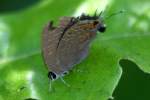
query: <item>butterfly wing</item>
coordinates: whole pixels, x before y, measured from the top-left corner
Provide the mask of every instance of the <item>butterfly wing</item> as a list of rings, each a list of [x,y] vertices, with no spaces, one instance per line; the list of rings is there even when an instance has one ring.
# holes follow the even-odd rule
[[[80,27],[80,23],[77,23],[71,27],[66,32],[60,42],[60,44],[57,50],[57,59],[59,63],[59,64],[63,69],[64,71],[69,70],[73,67],[73,65],[77,64],[83,59],[87,56],[88,52],[89,45],[90,41],[91,35],[96,35],[96,32],[92,32],[92,31],[90,32],[85,30]]]
[[[51,22],[47,25],[45,27],[42,34],[42,51],[45,62],[45,65],[46,63],[49,71],[50,71],[50,70],[55,72],[55,70],[57,70],[58,72],[62,69],[57,65],[56,58],[57,60],[56,55],[56,49],[61,36],[62,36],[64,30],[70,22],[70,20],[73,18],[71,17],[64,17],[60,19],[60,25],[59,23],[58,27],[54,27],[52,26],[52,22]],[[59,69],[58,71],[57,69]]]

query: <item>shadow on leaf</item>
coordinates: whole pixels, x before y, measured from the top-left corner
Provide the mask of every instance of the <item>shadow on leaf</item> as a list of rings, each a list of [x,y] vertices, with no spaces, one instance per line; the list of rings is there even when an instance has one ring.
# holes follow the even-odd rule
[[[14,1],[4,0],[6,1],[3,0],[1,1],[0,2],[0,13],[8,13],[9,12],[21,10],[33,5],[39,2],[41,0],[12,0]]]
[[[113,94],[114,100],[150,100],[149,92],[150,88],[149,86],[150,82],[150,75],[146,73],[145,73],[139,69],[139,68],[135,63],[131,61],[126,59],[121,59],[123,60],[119,60],[121,61],[119,62],[122,67],[123,71],[122,76],[118,85]]]

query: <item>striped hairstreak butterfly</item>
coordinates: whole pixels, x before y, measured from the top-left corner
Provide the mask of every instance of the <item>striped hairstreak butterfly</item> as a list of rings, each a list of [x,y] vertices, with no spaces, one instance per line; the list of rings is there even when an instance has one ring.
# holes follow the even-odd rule
[[[78,17],[63,17],[61,18],[58,26],[53,26],[53,22],[51,20],[48,24],[44,29],[43,33],[42,34],[42,51],[45,63],[47,65],[48,71],[49,71],[48,76],[50,79],[50,80],[54,80],[58,78],[62,78],[62,76],[63,76],[77,64],[82,60],[88,55],[88,51],[90,42],[93,40],[96,35],[97,31],[101,32],[105,32],[106,28],[106,27],[101,17],[101,13],[97,15],[95,11],[95,15],[91,16],[84,14]]]

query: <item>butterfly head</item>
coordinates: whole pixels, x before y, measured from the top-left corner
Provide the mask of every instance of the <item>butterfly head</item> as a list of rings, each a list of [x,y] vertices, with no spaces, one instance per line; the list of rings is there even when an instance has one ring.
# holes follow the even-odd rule
[[[106,28],[106,24],[105,26],[104,22],[101,17],[101,13],[97,15],[95,11],[95,14],[92,16],[87,15],[83,14],[79,17],[79,19],[82,23],[81,28],[87,30],[95,30],[101,32],[105,32]]]

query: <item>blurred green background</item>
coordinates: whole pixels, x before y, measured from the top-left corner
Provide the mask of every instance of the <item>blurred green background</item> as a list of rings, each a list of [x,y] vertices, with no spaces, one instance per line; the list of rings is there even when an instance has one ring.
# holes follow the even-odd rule
[[[31,98],[41,100],[106,100],[110,99],[119,100],[150,100],[150,74],[150,25],[150,0],[78,0],[12,0],[14,1],[6,0],[1,0],[0,3],[0,100],[23,100]],[[103,17],[107,26],[107,30],[104,34],[98,33],[96,38],[92,43],[88,57],[82,62],[74,67],[70,74],[64,77],[67,83],[71,84],[71,88],[66,86],[58,79],[53,84],[54,92],[48,92],[49,85],[49,81],[47,77],[47,70],[43,62],[41,51],[41,33],[43,28],[50,20],[54,20],[54,24],[57,25],[61,16],[79,16],[83,13],[93,14],[97,8],[99,12],[104,10]],[[125,10],[124,14],[119,14],[108,19],[106,17],[121,10]]]

